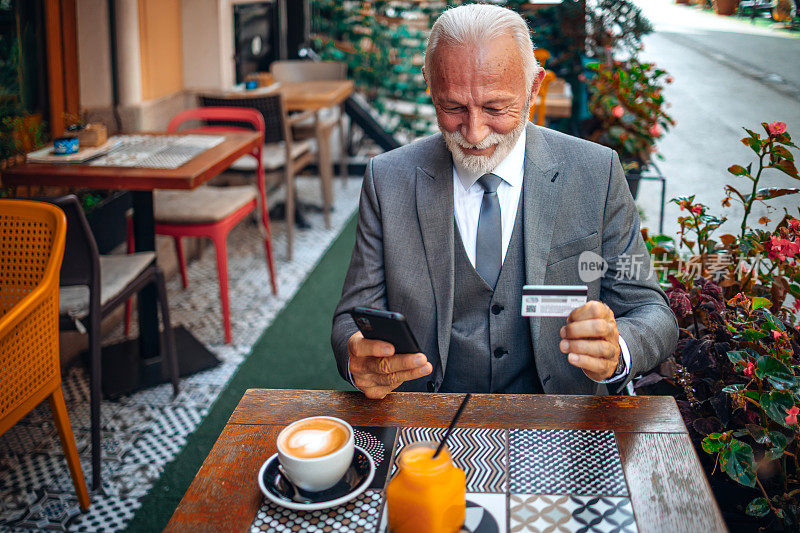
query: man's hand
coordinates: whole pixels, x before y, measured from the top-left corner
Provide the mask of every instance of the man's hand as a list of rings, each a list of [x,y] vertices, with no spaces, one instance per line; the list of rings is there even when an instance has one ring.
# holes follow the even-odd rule
[[[561,351],[568,354],[568,361],[573,365],[582,369],[589,378],[595,381],[601,381],[612,376],[617,366],[621,352],[619,344],[619,335],[613,311],[604,303],[597,301],[589,301],[584,305],[572,311],[567,319],[567,325],[561,328],[560,334],[562,339],[559,345]]]
[[[409,354],[395,354],[394,347],[391,343],[378,340],[365,339],[359,330],[348,339],[349,369],[355,386],[363,392],[368,399],[381,399],[406,381],[416,379],[432,373],[432,367],[423,353]]]

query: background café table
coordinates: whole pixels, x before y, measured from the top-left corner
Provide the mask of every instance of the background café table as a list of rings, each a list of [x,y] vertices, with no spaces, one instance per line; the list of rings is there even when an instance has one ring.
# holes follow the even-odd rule
[[[457,464],[467,471],[467,497],[487,509],[493,506],[502,530],[536,530],[537,520],[569,530],[585,527],[584,521],[603,520],[602,513],[620,522],[628,521],[628,530],[653,531],[726,531],[724,523],[672,397],[573,396],[477,394],[472,397],[450,448]],[[276,451],[275,440],[280,430],[290,422],[307,416],[328,415],[342,418],[356,427],[356,444],[370,450],[383,449],[387,464],[405,442],[440,435],[459,405],[463,395],[420,393],[395,393],[375,402],[356,392],[248,389],[167,525],[167,531],[247,531],[251,526],[266,527],[278,512],[285,525],[297,517],[265,501],[255,480],[260,465]],[[371,487],[352,509],[339,511],[339,523],[349,522],[348,513],[358,512],[369,521],[367,530],[374,530],[382,510],[381,488]],[[376,479],[382,478],[379,461]]]
[[[99,159],[80,164],[62,164],[26,163],[3,171],[3,185],[34,186],[51,186],[122,190],[132,190],[134,235],[136,251],[155,251],[155,227],[153,205],[153,189],[194,189],[228,168],[232,163],[258,146],[261,141],[260,133],[243,131],[216,136],[213,146],[200,150],[187,161],[174,168],[157,168],[153,166],[126,166],[122,163],[124,155],[114,151],[106,157],[108,161]],[[115,396],[162,382],[156,287],[148,287],[139,292],[138,307],[140,325],[139,340],[103,348],[103,391],[106,396]],[[180,373],[184,375],[216,365],[219,361],[185,329],[178,327],[175,332],[176,351],[178,356]],[[174,154],[187,154],[188,146],[168,146],[154,165],[168,166],[176,161]],[[153,138],[155,143],[163,135],[175,136],[198,135],[177,133],[136,134],[137,138]]]

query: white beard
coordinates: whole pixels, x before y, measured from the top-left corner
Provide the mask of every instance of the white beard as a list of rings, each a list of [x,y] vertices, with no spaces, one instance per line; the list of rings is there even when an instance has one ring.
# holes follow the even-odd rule
[[[448,132],[439,126],[447,146],[451,153],[455,164],[475,176],[480,176],[492,171],[506,158],[513,148],[526,125],[527,120],[520,120],[520,124],[513,130],[506,134],[492,132],[480,142],[475,144],[467,142],[459,131]],[[494,152],[489,156],[467,154],[460,147],[479,150],[485,149],[496,144]]]

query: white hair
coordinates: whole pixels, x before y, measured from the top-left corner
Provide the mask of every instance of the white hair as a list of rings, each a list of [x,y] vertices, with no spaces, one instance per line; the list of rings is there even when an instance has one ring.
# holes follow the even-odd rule
[[[446,10],[436,20],[427,41],[424,66],[429,83],[434,72],[434,56],[437,49],[441,44],[450,45],[481,45],[508,34],[513,37],[518,47],[522,61],[527,88],[530,89],[540,69],[534,55],[534,48],[530,35],[530,31],[525,21],[518,13],[500,6],[483,4],[467,4]]]

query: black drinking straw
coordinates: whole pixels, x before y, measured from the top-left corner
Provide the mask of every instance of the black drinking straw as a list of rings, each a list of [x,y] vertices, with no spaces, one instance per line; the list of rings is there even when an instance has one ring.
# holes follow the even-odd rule
[[[435,452],[432,457],[434,459],[439,455],[452,431],[460,418],[465,407],[468,401],[471,397],[471,393],[467,393],[462,401],[449,426],[445,434],[439,444]]]

